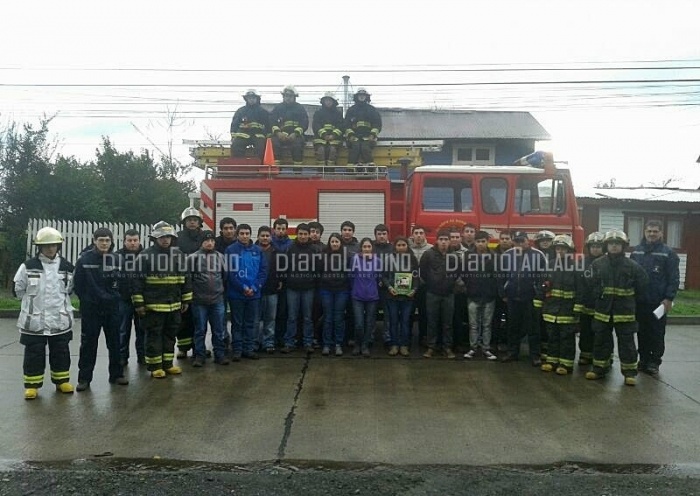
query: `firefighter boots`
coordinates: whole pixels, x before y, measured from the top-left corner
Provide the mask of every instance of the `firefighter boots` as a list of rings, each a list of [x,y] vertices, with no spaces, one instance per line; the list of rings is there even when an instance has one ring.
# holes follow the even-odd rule
[[[25,400],[32,400],[38,397],[38,389],[34,388],[26,388],[25,391],[24,396]]]
[[[65,394],[73,394],[74,390],[74,388],[70,383],[66,382],[65,383],[57,384],[56,387],[57,392],[59,392]]]
[[[162,369],[158,369],[151,372],[151,377],[156,378],[165,378],[166,376],[166,374],[164,370]]]
[[[541,370],[545,372],[552,372],[554,369],[554,365],[551,363],[545,363],[540,366]]]
[[[636,384],[636,377],[632,376],[626,376],[624,379],[624,384],[628,386],[635,386]]]
[[[165,372],[170,375],[178,375],[182,373],[182,371],[181,367],[173,365],[167,369],[165,369]]]

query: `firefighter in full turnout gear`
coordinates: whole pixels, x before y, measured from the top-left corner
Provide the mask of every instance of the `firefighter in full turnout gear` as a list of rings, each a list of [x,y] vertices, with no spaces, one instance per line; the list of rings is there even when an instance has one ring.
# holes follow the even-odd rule
[[[153,378],[162,378],[169,374],[181,374],[181,368],[173,364],[175,341],[181,322],[181,314],[187,310],[193,296],[190,278],[187,273],[186,256],[176,247],[171,245],[176,236],[174,228],[163,220],[154,225],[150,237],[154,244],[142,252],[137,259],[133,281],[132,300],[136,311],[142,319],[143,325],[146,335],[146,364]]]
[[[629,243],[627,235],[622,230],[613,230],[605,233],[604,242],[607,252],[606,256],[600,258],[592,263],[592,288],[595,299],[595,311],[592,325],[594,336],[593,359],[593,368],[585,374],[586,379],[594,380],[603,378],[609,371],[612,362],[613,344],[613,328],[617,335],[619,356],[625,384],[632,386],[636,385],[637,365],[637,350],[635,342],[635,334],[638,328],[635,315],[637,298],[645,292],[648,282],[648,276],[641,266],[625,256],[624,249]]]
[[[303,161],[303,154],[305,142],[304,134],[309,124],[308,114],[303,106],[296,101],[298,94],[294,86],[289,85],[282,90],[283,102],[275,106],[270,115],[273,149],[275,157],[275,165],[280,165],[282,156],[286,148],[290,150],[294,165],[301,165]]]
[[[556,235],[553,240],[553,244],[555,251],[555,258],[550,261],[549,274],[541,287],[538,296],[534,301],[535,306],[542,305],[542,317],[546,325],[548,333],[548,349],[544,362],[541,366],[541,370],[548,372],[555,371],[559,375],[572,374],[576,350],[576,325],[579,321],[579,315],[583,308],[582,302],[584,290],[583,272],[576,263],[575,247],[571,238],[567,235]]]
[[[254,89],[249,89],[243,96],[246,104],[238,109],[235,113],[232,120],[230,128],[232,142],[231,149],[231,157],[244,157],[247,146],[253,146],[256,154],[262,162],[264,155],[267,136],[269,132],[269,127],[270,119],[268,111],[263,108],[260,104],[261,100],[260,94]]]
[[[579,338],[579,365],[590,365],[593,357],[593,341],[592,322],[594,313],[595,301],[593,294],[591,283],[591,267],[592,263],[604,254],[604,233],[600,232],[593,232],[587,238],[585,244],[584,257],[584,290],[583,303],[584,307],[580,315]]]
[[[552,231],[546,230],[539,230],[534,238],[534,246],[544,254],[548,265],[556,256],[555,251],[552,243],[556,235]],[[537,324],[540,330],[540,336],[542,356],[543,363],[546,359],[548,347],[549,334],[545,320],[540,315]]]
[[[60,232],[50,227],[44,227],[37,232],[34,243],[38,248],[37,256],[22,263],[14,277],[14,295],[22,300],[19,318],[17,324],[20,334],[20,343],[25,347],[23,364],[25,395],[26,401],[37,398],[39,388],[43,385],[46,362],[46,348],[48,344],[51,379],[59,393],[72,394],[75,388],[69,383],[70,364],[71,364],[69,344],[72,338],[73,310],[70,297],[73,285],[72,275],[74,267],[58,253],[63,242],[63,238]]]
[[[317,165],[327,165],[331,166],[336,165],[338,152],[343,134],[344,122],[342,110],[338,108],[338,102],[332,92],[326,92],[320,100],[322,107],[314,113],[312,121],[312,128],[314,135],[314,140],[315,156]]]
[[[348,166],[365,164],[374,165],[373,150],[382,127],[381,116],[374,106],[370,105],[371,97],[365,88],[360,88],[353,96],[354,105],[349,108],[345,117],[345,133],[348,149]]]

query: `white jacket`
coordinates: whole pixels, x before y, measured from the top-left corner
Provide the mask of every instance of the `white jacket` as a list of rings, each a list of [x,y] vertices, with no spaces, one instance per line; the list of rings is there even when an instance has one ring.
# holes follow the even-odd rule
[[[56,256],[53,260],[40,254],[35,258],[25,261],[19,268],[14,278],[15,288],[15,294],[22,300],[20,313],[17,326],[22,334],[55,335],[72,331],[73,317],[73,308],[70,298],[73,284],[72,265],[60,256]]]

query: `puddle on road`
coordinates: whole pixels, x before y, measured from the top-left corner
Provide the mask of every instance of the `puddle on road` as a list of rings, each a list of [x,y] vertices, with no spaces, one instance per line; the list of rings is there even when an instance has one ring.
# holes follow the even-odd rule
[[[668,464],[664,465],[642,464],[600,464],[573,462],[561,462],[548,465],[494,465],[480,466],[432,465],[428,466],[412,465],[392,465],[373,463],[297,460],[286,460],[282,462],[269,461],[250,464],[225,464],[169,459],[136,459],[96,457],[89,459],[39,462],[8,460],[0,460],[0,472],[46,470],[145,472],[228,472],[253,473],[274,471],[289,472],[339,471],[360,472],[391,469],[414,471],[429,469],[452,471],[462,469],[488,469],[505,472],[529,474],[592,475],[600,474],[617,475],[647,475],[700,477],[700,464]]]

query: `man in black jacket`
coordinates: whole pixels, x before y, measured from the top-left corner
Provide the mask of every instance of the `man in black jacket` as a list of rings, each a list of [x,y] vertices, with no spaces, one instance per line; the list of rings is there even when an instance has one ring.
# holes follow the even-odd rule
[[[131,298],[131,290],[129,278],[133,273],[136,258],[143,248],[140,242],[140,233],[134,229],[130,229],[125,232],[122,248],[116,251],[121,269],[119,286],[121,297],[119,312],[120,316],[119,334],[120,338],[120,354],[122,366],[127,366],[130,355],[130,345],[132,329],[132,324],[135,332],[135,344],[138,364],[145,364],[145,333],[139,317],[135,312]]]
[[[96,361],[98,342],[101,330],[104,330],[109,356],[109,382],[127,386],[128,380],[124,377],[120,357],[119,324],[119,305],[120,301],[118,259],[112,252],[114,244],[112,232],[106,228],[98,228],[93,235],[93,247],[81,255],[76,265],[74,276],[74,289],[80,300],[81,318],[81,340],[77,391],[86,391],[90,386]]]

